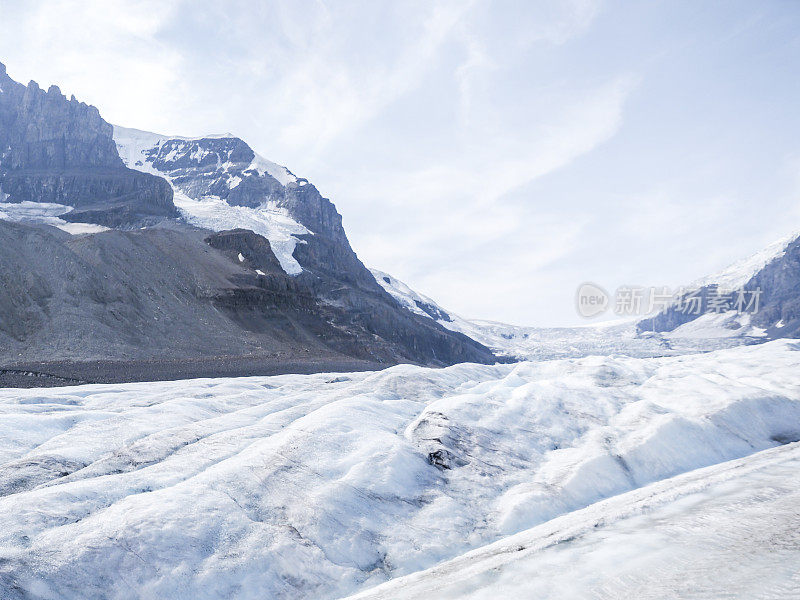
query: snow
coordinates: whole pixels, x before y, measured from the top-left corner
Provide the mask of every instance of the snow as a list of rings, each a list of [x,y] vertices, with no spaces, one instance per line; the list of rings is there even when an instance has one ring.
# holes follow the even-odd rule
[[[72,206],[53,203],[40,203],[28,201],[18,203],[10,203],[0,202],[0,219],[15,222],[50,225],[56,227],[74,235],[98,233],[109,229],[100,225],[84,223],[72,223],[59,217],[73,210]]]
[[[289,170],[266,159],[255,153],[255,157],[246,170],[256,170],[260,175],[268,174],[278,181],[281,185],[286,186],[297,181],[297,178]]]
[[[264,272],[259,269],[256,269],[256,273],[259,275],[260,275],[264,276],[265,274]]]
[[[302,272],[302,268],[293,255],[297,243],[304,243],[295,236],[312,234],[309,230],[290,217],[287,210],[276,206],[274,202],[266,201],[259,207],[232,206],[217,196],[191,197],[171,180],[170,176],[154,168],[147,158],[147,152],[169,140],[195,141],[210,137],[224,138],[233,136],[229,134],[191,138],[168,136],[132,129],[114,126],[114,137],[120,155],[127,167],[163,177],[173,186],[174,202],[188,223],[215,231],[239,228],[248,229],[267,238],[281,266],[287,274],[296,275]],[[247,169],[269,174],[285,186],[297,179],[286,169],[257,155]],[[242,180],[239,176],[231,176],[228,182],[229,189],[237,187]],[[227,171],[233,163],[225,163],[218,166]]]
[[[800,581],[796,565],[800,564],[800,530],[797,526],[800,515],[800,444],[796,443],[676,477],[597,503],[427,570],[388,583],[351,598],[365,600],[428,598],[473,600],[503,598],[711,598],[734,597],[756,599],[797,597]]]
[[[54,203],[44,203],[25,201],[18,203],[0,203],[0,218],[5,220],[20,221],[34,221],[39,220],[44,221],[67,213],[74,209],[70,206]]]
[[[238,255],[238,259],[240,262],[244,262],[245,258],[244,257],[240,252]]]
[[[114,131],[113,136],[118,148],[120,156],[125,164],[130,168],[156,174],[162,174],[147,164],[145,152],[169,140],[181,140],[189,142],[194,142],[204,139],[223,139],[237,137],[229,133],[205,135],[198,137],[173,136],[165,135],[114,125]],[[269,174],[284,186],[297,181],[296,177],[286,168],[255,153],[255,157],[246,170],[254,170],[262,174]],[[202,158],[203,154],[197,154],[196,159]]]
[[[268,202],[259,207],[233,206],[216,197],[207,197],[194,200],[175,187],[174,194],[174,202],[186,220],[193,225],[215,231],[220,231],[238,228],[247,229],[263,236],[269,240],[271,248],[286,274],[296,275],[302,272],[302,268],[293,255],[296,245],[301,242],[294,236],[312,234],[309,230],[292,219],[286,210]]]
[[[55,225],[60,229],[72,235],[92,234],[110,230],[109,228],[101,225],[86,223],[81,223],[63,222]]]
[[[754,275],[775,259],[783,255],[787,247],[800,236],[800,232],[796,231],[770,244],[763,249],[747,258],[737,261],[718,273],[705,277],[690,284],[689,289],[697,289],[710,284],[716,284],[720,287],[733,290],[742,288]]]
[[[754,338],[763,337],[767,334],[764,329],[751,326],[751,315],[747,313],[740,313],[732,310],[719,313],[709,313],[703,314],[693,320],[683,324],[672,331],[663,334],[665,338],[675,340],[682,338],[691,338],[701,340],[705,340],[717,338],[734,338],[749,337]]]
[[[439,370],[403,365],[372,373],[296,375],[0,391],[0,570],[0,596],[49,598],[335,598],[363,590],[389,579],[420,571],[608,498],[682,473],[739,458],[800,438],[800,343],[780,340],[704,354],[644,359],[606,356],[489,366],[462,364]],[[786,564],[765,551],[758,560]],[[602,559],[613,566],[613,553]]]
[[[426,317],[430,317],[430,315],[420,308],[418,303],[429,304],[443,310],[430,298],[417,293],[407,285],[401,281],[386,273],[377,269],[371,268],[370,270],[377,283],[388,293],[403,306],[416,314]]]
[[[117,146],[118,152],[125,165],[129,168],[161,176],[161,173],[157,170],[147,161],[146,152],[170,139],[176,138],[130,128],[125,128],[114,125],[113,137]]]

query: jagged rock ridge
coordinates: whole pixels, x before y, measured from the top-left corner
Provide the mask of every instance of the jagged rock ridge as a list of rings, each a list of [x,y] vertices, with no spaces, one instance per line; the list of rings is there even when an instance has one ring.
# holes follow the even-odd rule
[[[96,108],[77,101],[74,97],[68,101],[54,85],[45,93],[34,81],[24,86],[12,80],[0,63],[0,151],[0,196],[4,202],[45,202],[65,205],[74,209],[64,216],[64,220],[120,227],[131,227],[154,223],[166,217],[176,217],[171,188],[161,179],[126,168],[119,157],[112,139],[112,127],[103,120]]]

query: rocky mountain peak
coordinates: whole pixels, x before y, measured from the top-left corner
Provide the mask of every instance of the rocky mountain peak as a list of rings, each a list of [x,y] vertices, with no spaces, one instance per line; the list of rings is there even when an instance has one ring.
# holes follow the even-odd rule
[[[51,85],[45,93],[34,80],[25,87],[9,78],[3,68],[0,102],[0,187],[6,202],[43,202],[63,205],[70,212],[65,218],[71,221],[122,227],[134,227],[158,221],[170,216],[177,216],[170,186],[162,179],[126,168],[117,151],[113,138],[113,127],[102,118],[97,108],[77,101],[74,97],[68,101],[57,86]]]

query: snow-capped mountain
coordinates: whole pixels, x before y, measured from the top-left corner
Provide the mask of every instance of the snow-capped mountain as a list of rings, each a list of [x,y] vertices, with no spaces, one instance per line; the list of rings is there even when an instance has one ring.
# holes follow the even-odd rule
[[[569,552],[561,556],[580,585],[592,574],[571,562],[587,544],[628,540],[672,574],[683,564],[668,544],[655,556],[634,514],[652,514],[651,537],[689,509],[697,498],[687,494],[685,482],[720,499],[733,489],[712,471],[619,497],[644,485],[800,440],[800,352],[795,341],[783,340],[705,354],[649,359],[601,356],[492,366],[466,363],[439,370],[403,365],[372,373],[297,375],[73,387],[46,390],[0,390],[0,520],[0,595],[5,599],[169,598],[173,599],[338,598],[433,566],[495,542],[514,549],[527,571],[545,563],[531,562],[547,536]],[[749,503],[729,502],[735,509],[720,526],[748,517],[755,494],[774,500],[789,486],[796,520],[796,478],[782,473],[763,487],[749,487]],[[784,564],[770,552],[795,549],[783,536],[797,529],[772,514],[772,526],[753,547],[763,566]],[[711,561],[746,551],[733,535],[709,539]],[[496,555],[502,568],[509,555],[490,546],[464,567],[479,575]],[[743,475],[747,463],[721,468]],[[722,595],[737,596],[737,589],[729,586]]]
[[[44,92],[32,81],[27,87],[12,80],[0,64],[0,248],[0,285],[6,293],[0,296],[0,381],[13,385],[93,381],[120,381],[177,377],[372,368],[403,362],[440,365],[464,361],[495,362],[492,352],[476,342],[402,309],[377,283],[352,250],[335,206],[307,181],[256,154],[244,141],[228,134],[191,139],[158,135],[109,125],[95,108],[63,96],[55,86]]]
[[[743,287],[769,264],[785,255],[787,250],[793,242],[800,238],[800,232],[795,231],[779,239],[768,245],[761,250],[743,259],[734,262],[721,271],[692,282],[687,288],[696,289],[711,285],[715,285],[729,289],[738,289]]]
[[[800,234],[794,233],[777,241],[747,259],[739,261],[717,274],[703,278],[686,287],[686,292],[660,313],[639,323],[638,330],[642,332],[662,332],[672,339],[691,337],[700,338],[739,338],[755,341],[800,336]],[[698,299],[697,310],[686,310],[693,296]],[[736,306],[737,298],[745,298],[747,302],[746,311]],[[722,306],[714,306],[720,297],[725,301]]]
[[[466,319],[440,306],[432,299],[418,293],[397,278],[376,269],[371,270],[377,282],[409,312],[434,320],[445,328],[462,333],[488,347],[500,355],[530,360],[546,357],[576,357],[597,354],[621,353],[631,356],[660,356],[693,351],[706,351],[785,337],[798,337],[800,333],[800,234],[794,233],[779,240],[744,260],[737,261],[719,273],[700,279],[687,286],[671,305],[654,316],[635,322],[623,322],[566,328],[525,327],[490,321]],[[715,309],[712,305],[720,294],[729,299],[727,309]],[[737,296],[745,298],[748,305],[743,311],[736,308]],[[696,310],[685,310],[695,295],[697,300]]]
[[[499,356],[522,360],[539,360],[555,358],[576,358],[594,355],[619,354],[634,357],[655,357],[681,354],[688,352],[717,350],[737,346],[743,342],[740,338],[719,335],[719,326],[708,331],[698,329],[693,336],[688,331],[680,334],[643,335],[637,328],[637,323],[633,321],[603,323],[580,327],[544,327],[522,326],[493,321],[466,319],[439,305],[432,299],[415,291],[406,284],[385,272],[375,269],[370,269],[376,280],[399,304],[412,313],[434,320],[440,325],[452,331],[459,332],[491,349]]]

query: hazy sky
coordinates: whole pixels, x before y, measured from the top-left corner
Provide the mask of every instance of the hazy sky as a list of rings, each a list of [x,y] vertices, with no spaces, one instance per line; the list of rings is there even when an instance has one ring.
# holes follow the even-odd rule
[[[354,249],[366,264],[389,272],[461,315],[535,325],[580,323],[572,302],[577,286],[588,279],[612,290],[619,285],[678,285],[713,272],[800,227],[800,2],[792,0],[622,2],[585,0],[559,1],[232,2],[34,1],[0,0],[0,60],[16,80],[53,84],[98,107],[108,122],[162,133],[188,135],[230,131],[246,140],[256,151],[307,178],[338,206]]]

